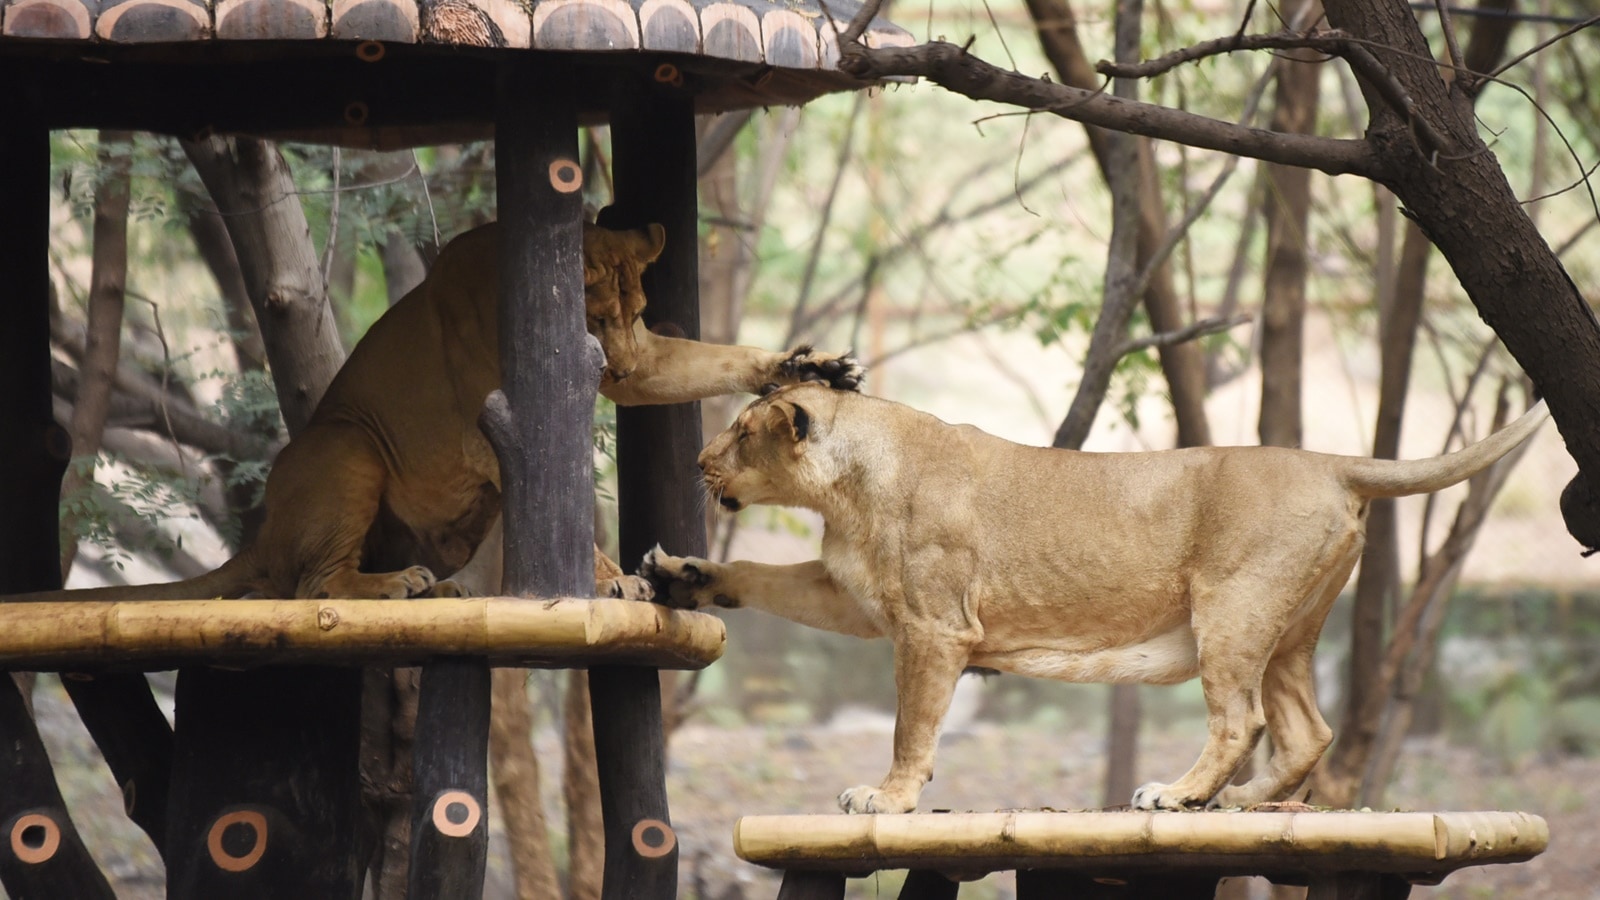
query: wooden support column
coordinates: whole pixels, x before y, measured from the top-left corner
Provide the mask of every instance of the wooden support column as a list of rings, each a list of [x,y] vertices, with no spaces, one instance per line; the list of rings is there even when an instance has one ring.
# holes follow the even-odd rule
[[[941,873],[927,870],[910,870],[907,875],[897,900],[956,900],[959,894],[960,884],[950,879]]]
[[[655,222],[664,225],[667,240],[662,255],[643,274],[642,285],[648,299],[643,319],[648,327],[691,339],[699,338],[696,148],[691,95],[670,83],[683,79],[640,77],[631,74],[620,77],[614,97],[612,121],[614,204],[601,214],[600,223],[612,228],[636,227]],[[665,787],[665,754],[659,673],[650,669],[606,667],[590,670],[590,688],[606,835],[605,898],[675,898],[678,852],[671,826]],[[684,555],[705,555],[706,549],[696,458],[702,441],[699,403],[618,408],[619,523],[620,565],[630,571],[655,542],[666,541]]]
[[[601,361],[585,329],[581,181],[574,77],[562,69],[519,58],[503,64],[497,88],[496,133],[497,211],[501,234],[499,336],[501,389],[491,394],[480,420],[499,458],[505,542],[503,592],[511,597],[593,595],[593,411]],[[459,787],[486,805],[487,781],[484,769],[490,687],[487,669],[482,669],[466,703],[483,710],[481,727],[469,735],[454,735],[477,765],[472,784]],[[481,896],[486,828],[479,828],[475,881],[460,892],[422,895],[454,898]],[[416,778],[419,798],[426,788],[421,746],[429,724],[419,716]],[[429,673],[424,673],[423,691],[426,704]]]
[[[58,491],[70,450],[66,432],[52,419],[48,317],[49,131],[25,112],[0,104],[0,235],[0,340],[0,431],[6,435],[0,449],[0,594],[59,588]],[[0,881],[11,898],[114,898],[111,888],[86,851],[65,807],[34,723],[10,672],[0,672]]]
[[[777,900],[843,900],[846,892],[846,878],[843,874],[831,872],[815,872],[791,870],[784,873]]]
[[[241,672],[196,668],[180,670],[176,700],[176,741],[167,848],[168,896],[174,900],[246,900],[303,897],[358,898],[361,891],[360,790],[357,767],[361,672],[351,667],[276,667]]]

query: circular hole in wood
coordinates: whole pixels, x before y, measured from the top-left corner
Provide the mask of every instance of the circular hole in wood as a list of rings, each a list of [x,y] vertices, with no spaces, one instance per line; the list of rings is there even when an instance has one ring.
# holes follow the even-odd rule
[[[671,826],[660,820],[654,819],[642,819],[632,829],[632,843],[635,851],[645,858],[660,858],[672,852],[676,844],[675,834]]]
[[[207,838],[207,848],[213,862],[221,869],[232,872],[244,872],[255,866],[263,856],[267,845],[268,829],[265,816],[259,812],[251,810],[237,810],[218,817],[211,826]]]
[[[566,159],[558,159],[550,164],[549,171],[550,183],[555,190],[560,193],[572,193],[577,191],[582,187],[583,179],[582,170],[574,161]]]
[[[369,40],[360,42],[356,47],[355,52],[358,59],[367,62],[376,62],[384,58],[386,51],[386,46],[380,41]]]
[[[431,820],[435,828],[442,834],[449,837],[466,837],[472,833],[481,819],[481,805],[472,795],[464,791],[447,791],[442,793],[435,799],[431,814]]]
[[[662,63],[655,68],[654,77],[656,81],[674,86],[681,86],[683,82],[683,76],[681,70],[673,64],[667,63]]]
[[[50,860],[59,848],[61,837],[60,828],[50,816],[36,813],[19,816],[11,827],[10,844],[13,854],[19,861],[30,864],[39,864]]]
[[[353,125],[362,125],[366,123],[369,113],[368,105],[361,101],[352,101],[345,107],[344,118],[347,123]]]

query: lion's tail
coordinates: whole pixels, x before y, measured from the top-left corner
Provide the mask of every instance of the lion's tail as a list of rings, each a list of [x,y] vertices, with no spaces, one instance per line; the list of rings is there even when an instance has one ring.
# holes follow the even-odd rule
[[[1358,495],[1373,498],[1393,497],[1432,492],[1462,481],[1481,471],[1508,454],[1527,441],[1549,416],[1546,403],[1542,400],[1516,420],[1483,440],[1453,453],[1429,459],[1401,461],[1365,458],[1350,458],[1344,469],[1345,483]]]
[[[138,601],[142,600],[231,598],[240,596],[252,588],[257,579],[257,568],[247,549],[230,559],[214,570],[196,577],[175,582],[131,586],[121,585],[9,595],[0,598],[6,602],[80,601]]]

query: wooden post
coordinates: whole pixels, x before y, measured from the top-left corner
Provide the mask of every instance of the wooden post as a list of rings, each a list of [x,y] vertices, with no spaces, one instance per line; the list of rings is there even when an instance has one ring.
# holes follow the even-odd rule
[[[177,684],[175,754],[167,846],[168,898],[197,900],[302,897],[359,898],[361,888],[360,793],[357,766],[360,670],[347,667],[275,667],[241,672],[194,668],[181,670]]]
[[[0,593],[59,588],[58,490],[70,451],[64,430],[52,419],[48,317],[49,131],[23,112],[0,104],[0,233],[7,236],[0,244],[0,329],[0,429],[8,436],[0,445],[0,561]],[[0,672],[0,882],[12,898],[114,898],[111,888],[86,851],[68,815],[31,716],[10,672]]]
[[[923,870],[909,870],[897,900],[954,900],[958,897],[960,884],[935,871]]]
[[[843,874],[828,872],[812,872],[796,870],[790,870],[785,872],[780,888],[777,900],[843,900],[846,890],[846,879]]]
[[[662,256],[643,273],[642,285],[648,299],[644,315],[646,325],[693,339],[699,336],[696,163],[692,97],[671,83],[682,79],[653,80],[627,73],[619,80],[613,103],[612,130],[615,204],[602,213],[600,224],[620,229],[658,222],[666,228],[666,243]],[[665,745],[657,670],[605,667],[590,671],[590,688],[606,835],[605,898],[670,898],[676,896],[678,854],[671,827],[665,785]],[[701,442],[699,403],[618,409],[619,525],[621,565],[630,570],[653,544],[667,538],[686,555],[706,554],[704,525],[699,505],[699,473],[695,461]],[[641,833],[659,835],[641,842]]]
[[[586,332],[582,259],[582,171],[579,159],[575,80],[568,74],[523,59],[503,63],[498,84],[496,128],[497,213],[501,231],[499,338],[501,389],[490,396],[481,420],[500,461],[505,542],[503,592],[510,596],[584,596],[593,594],[593,503],[592,420],[601,360]],[[486,669],[481,688],[470,700],[483,703],[485,732],[473,734],[473,751],[480,767],[484,763],[489,689]],[[483,870],[480,858],[473,892],[439,895],[449,897],[481,895]],[[486,802],[486,776],[467,789]],[[420,748],[425,722],[419,718],[418,787],[423,783]]]
[[[1213,900],[1220,876],[1211,874],[1156,872],[1151,874],[1111,873],[1099,876],[1073,871],[1018,869],[1016,873],[1016,895],[1019,900],[1043,900],[1047,898],[1070,897],[1085,900],[1143,900],[1157,898],[1164,900]]]
[[[1393,875],[1377,873],[1345,872],[1312,876],[1309,883],[1305,900],[1404,900],[1411,893],[1411,885],[1403,879]]]

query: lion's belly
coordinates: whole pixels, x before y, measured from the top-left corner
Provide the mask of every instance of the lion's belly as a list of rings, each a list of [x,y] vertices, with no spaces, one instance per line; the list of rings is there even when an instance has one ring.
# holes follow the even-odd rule
[[[1001,643],[986,640],[970,655],[970,664],[1027,676],[1082,683],[1107,683],[1116,682],[1170,684],[1185,681],[1198,675],[1198,657],[1195,637],[1188,623],[1184,622],[1135,643],[1114,647],[1085,648],[1080,640],[1065,638],[1053,639],[1047,635],[1032,639],[1018,637]]]

